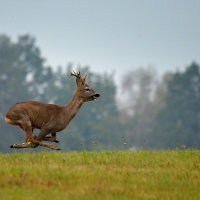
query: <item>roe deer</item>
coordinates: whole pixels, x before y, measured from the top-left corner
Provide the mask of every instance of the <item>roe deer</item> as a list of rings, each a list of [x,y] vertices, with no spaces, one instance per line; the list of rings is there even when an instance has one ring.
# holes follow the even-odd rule
[[[53,142],[58,142],[56,139],[56,133],[66,128],[66,127],[74,117],[77,113],[80,108],[83,104],[85,102],[96,100],[100,95],[93,90],[86,82],[86,76],[83,78],[81,77],[80,72],[76,73],[71,71],[71,76],[76,77],[76,90],[71,102],[64,106],[53,104],[48,104],[40,102],[34,101],[29,101],[21,102],[17,103],[10,108],[7,113],[5,119],[8,124],[19,126],[26,134],[26,140],[25,138],[26,143],[18,144],[13,144],[10,148],[28,148],[40,146],[46,147],[55,150],[61,150],[58,147],[42,142],[42,140]],[[33,129],[40,129],[38,136],[33,136]],[[51,137],[46,135],[51,134]]]

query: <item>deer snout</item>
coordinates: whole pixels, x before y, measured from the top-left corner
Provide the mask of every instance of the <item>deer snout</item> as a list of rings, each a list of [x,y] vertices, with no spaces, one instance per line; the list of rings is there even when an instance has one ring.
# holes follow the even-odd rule
[[[93,100],[95,100],[100,97],[100,94],[96,93],[96,94],[92,96]]]
[[[99,98],[100,96],[101,95],[97,93],[95,96],[95,97]]]

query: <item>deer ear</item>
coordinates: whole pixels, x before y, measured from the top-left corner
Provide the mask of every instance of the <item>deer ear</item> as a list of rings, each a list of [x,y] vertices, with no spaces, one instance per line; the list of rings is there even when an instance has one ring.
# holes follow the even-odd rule
[[[85,84],[87,80],[87,75],[82,79],[84,83]]]
[[[79,87],[80,86],[84,85],[86,81],[85,78],[78,78],[80,79],[76,79],[76,83]]]
[[[87,78],[87,74],[84,78],[80,78],[77,82],[77,85],[85,85]]]

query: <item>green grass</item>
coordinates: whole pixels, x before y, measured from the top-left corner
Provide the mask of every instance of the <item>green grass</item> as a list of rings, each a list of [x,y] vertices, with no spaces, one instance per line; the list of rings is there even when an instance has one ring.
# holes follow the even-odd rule
[[[196,150],[189,150],[183,151],[177,150],[175,151],[139,151],[137,152],[123,151],[79,152],[60,153],[56,152],[26,153],[0,154],[0,199],[3,200],[22,200],[24,199],[29,200],[36,199],[41,200],[45,199],[49,200],[64,199],[80,200],[117,199],[188,199],[200,199],[200,152]]]

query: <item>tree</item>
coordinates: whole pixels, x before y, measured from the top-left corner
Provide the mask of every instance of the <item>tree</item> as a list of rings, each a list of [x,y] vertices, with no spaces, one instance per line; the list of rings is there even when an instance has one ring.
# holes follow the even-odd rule
[[[26,81],[25,79],[26,73],[22,66],[20,64],[20,53],[19,46],[16,44],[12,43],[10,39],[6,36],[1,34],[0,39],[0,117],[0,132],[1,138],[5,139],[0,141],[0,148],[4,148],[5,144],[8,140],[12,140],[12,138],[16,139],[17,140],[16,134],[10,134],[11,130],[13,130],[9,127],[6,127],[5,124],[4,117],[7,110],[9,106],[13,104],[16,99],[20,101],[26,98],[29,94],[28,90],[26,86]]]
[[[12,42],[8,36],[4,35],[0,35],[0,136],[5,139],[0,141],[0,149],[8,149],[5,151],[10,151],[5,144],[13,143],[21,140],[23,135],[19,134],[20,130],[14,129],[10,127],[5,124],[4,117],[9,107],[15,103],[21,101],[32,99],[32,100],[41,99],[41,94],[46,80],[45,79],[47,75],[47,69],[44,65],[44,60],[41,56],[39,48],[35,44],[35,39],[28,35],[20,36],[17,42]]]
[[[2,35],[0,37],[0,137],[5,139],[0,141],[0,150],[6,152],[10,152],[9,145],[10,144],[23,142],[24,136],[18,128],[7,125],[4,120],[4,117],[9,107],[15,103],[20,101],[31,100],[37,100],[49,103],[54,103],[64,105],[68,103],[71,99],[75,90],[75,83],[73,78],[70,78],[70,71],[75,68],[71,63],[64,71],[62,67],[60,67],[55,71],[52,70],[51,66],[45,66],[45,60],[41,55],[39,47],[36,46],[34,38],[28,35],[20,36],[17,42],[12,42],[9,37]],[[88,67],[80,67],[76,70],[80,70],[82,75],[88,75],[88,82],[101,96],[98,101],[84,104],[80,111],[65,130],[57,136],[63,142],[59,144],[63,151],[68,150],[80,150],[84,147],[85,149],[100,148],[112,149],[121,147],[122,128],[119,122],[119,115],[115,101],[116,95],[116,86],[114,82],[112,74],[100,74],[91,72]],[[33,132],[37,135],[37,130]]]
[[[199,147],[200,133],[200,97],[200,67],[197,63],[193,63],[187,67],[185,71],[181,72],[179,71],[173,74],[173,76],[168,80],[167,85],[167,91],[166,95],[164,99],[164,106],[158,114],[157,120],[157,124],[154,135],[154,138],[157,144],[161,148],[174,148],[178,145],[185,145],[186,147],[195,148]]]
[[[139,68],[135,70],[130,71],[125,74],[122,79],[122,86],[121,91],[123,98],[123,102],[119,103],[124,107],[121,110],[123,120],[124,119],[123,123],[126,128],[126,137],[130,141],[132,141],[132,145],[138,148],[144,148],[145,144],[148,139],[153,127],[155,116],[155,108],[153,102],[154,98],[154,94],[157,86],[157,79],[156,72],[154,68],[148,67],[150,68]]]
[[[87,75],[87,78],[89,85],[102,96],[95,102],[86,103],[83,105],[78,113],[68,126],[63,132],[62,134],[58,134],[58,138],[62,140],[61,146],[60,146],[62,150],[72,150],[91,149],[96,148],[111,149],[118,148],[117,144],[119,144],[121,137],[118,130],[119,124],[119,116],[115,100],[116,94],[116,87],[113,78],[111,74],[104,74],[94,73],[90,71],[89,67],[80,67],[76,70],[81,71],[82,76]],[[51,91],[49,87],[44,90],[44,94],[48,94],[54,101],[54,103],[63,105],[68,103],[71,99],[75,90],[75,83],[74,79],[70,78],[70,71],[76,68],[70,63],[64,72],[60,67],[55,73],[54,82],[51,86]]]

